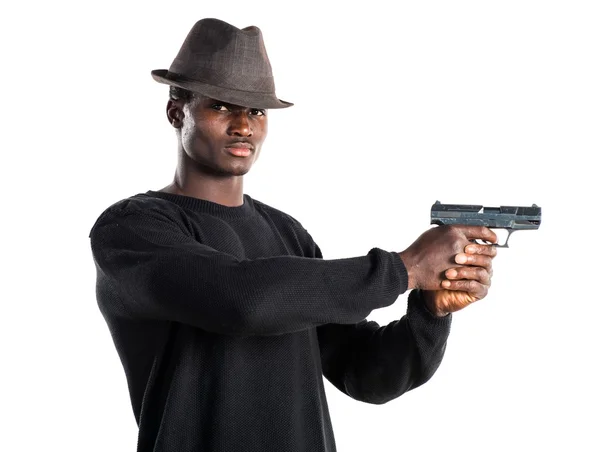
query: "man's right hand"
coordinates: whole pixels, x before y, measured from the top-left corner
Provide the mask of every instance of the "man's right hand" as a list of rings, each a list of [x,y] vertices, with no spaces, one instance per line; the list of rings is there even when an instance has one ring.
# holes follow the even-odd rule
[[[457,267],[455,259],[456,255],[464,252],[466,246],[476,239],[480,239],[492,243],[497,243],[497,236],[492,230],[483,226],[467,226],[453,225],[451,226],[440,226],[432,228],[423,233],[413,244],[399,254],[408,272],[408,289],[437,290],[443,289],[441,282],[446,279],[445,274],[446,270]],[[468,265],[489,267],[489,256],[479,255]]]

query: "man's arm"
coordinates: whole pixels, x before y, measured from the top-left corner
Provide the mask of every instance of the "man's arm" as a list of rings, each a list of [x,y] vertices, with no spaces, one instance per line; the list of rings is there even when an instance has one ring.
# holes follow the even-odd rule
[[[412,290],[409,296],[407,314],[400,319],[385,326],[380,326],[374,321],[362,320],[355,324],[345,325],[332,323],[317,327],[323,374],[338,389],[352,398],[366,403],[383,404],[398,397],[404,393],[421,385],[430,379],[439,366],[444,354],[451,323],[451,315],[436,317],[426,308],[421,290]],[[323,259],[321,250],[308,233],[308,238],[312,242],[313,256],[318,259]]]
[[[324,325],[317,328],[323,371],[330,382],[343,392],[355,399],[371,403],[380,404],[391,400],[429,380],[439,366],[444,354],[447,338],[450,330],[451,314],[486,296],[491,283],[492,260],[496,255],[495,246],[476,244],[469,240],[456,247],[453,260],[457,266],[448,268],[443,272],[432,271],[424,278],[420,271],[434,266],[426,263],[431,254],[420,250],[433,246],[439,250],[443,250],[444,244],[438,242],[439,234],[450,230],[434,229],[426,232],[407,249],[400,254],[408,269],[410,288],[419,288],[410,293],[408,301],[408,313],[399,320],[381,328],[376,322],[362,321],[355,325]],[[496,241],[495,233],[486,228],[472,229],[468,226],[453,232],[462,232],[467,238],[484,237],[492,243]],[[426,283],[435,274],[443,273],[442,282]],[[318,246],[313,242],[313,257],[322,258],[322,254]]]
[[[157,210],[106,212],[95,224],[90,234],[92,250],[97,270],[97,292],[103,312],[132,318],[174,321],[192,325],[215,333],[235,335],[274,335],[294,332],[329,323],[352,324],[364,318],[374,309],[391,305],[407,289],[408,274],[398,254],[374,248],[365,256],[332,260],[316,260],[308,257],[288,256],[243,260],[201,244],[175,221]]]
[[[444,317],[434,317],[424,306],[420,291],[414,290],[409,294],[407,314],[400,319],[383,326],[373,321],[364,320],[354,325],[329,324],[317,327],[324,376],[338,389],[354,399],[367,403],[382,404],[394,399],[408,391],[421,385],[431,378],[441,363],[445,350],[451,323],[451,314]]]

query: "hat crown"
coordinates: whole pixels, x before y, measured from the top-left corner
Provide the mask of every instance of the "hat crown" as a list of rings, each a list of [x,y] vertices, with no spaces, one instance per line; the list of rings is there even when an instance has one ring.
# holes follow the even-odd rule
[[[261,30],[255,26],[251,26],[241,29],[218,19],[209,18],[197,21],[188,34],[177,55],[170,67],[169,72],[188,79],[211,84],[220,87],[246,91],[274,94],[275,90],[271,67],[264,44]]]

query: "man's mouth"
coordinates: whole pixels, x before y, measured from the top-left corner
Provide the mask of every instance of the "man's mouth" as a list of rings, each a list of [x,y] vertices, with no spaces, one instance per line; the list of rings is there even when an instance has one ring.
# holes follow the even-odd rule
[[[231,146],[227,146],[226,148],[229,153],[233,155],[241,157],[245,157],[249,156],[252,152],[252,151],[253,150],[246,146],[241,146],[241,144],[239,145]]]
[[[235,148],[239,149],[243,148],[252,150],[254,148],[253,145],[247,142],[236,142],[225,146],[228,148]]]

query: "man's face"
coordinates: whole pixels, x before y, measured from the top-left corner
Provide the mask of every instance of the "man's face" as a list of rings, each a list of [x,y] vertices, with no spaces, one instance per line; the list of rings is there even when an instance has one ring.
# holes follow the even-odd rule
[[[246,174],[257,159],[267,134],[267,110],[245,107],[231,104],[206,97],[201,96],[192,99],[184,105],[182,101],[169,101],[167,111],[170,121],[174,118],[180,122],[172,122],[174,126],[180,128],[182,146],[186,155],[198,164],[198,170],[220,176],[240,176]]]

